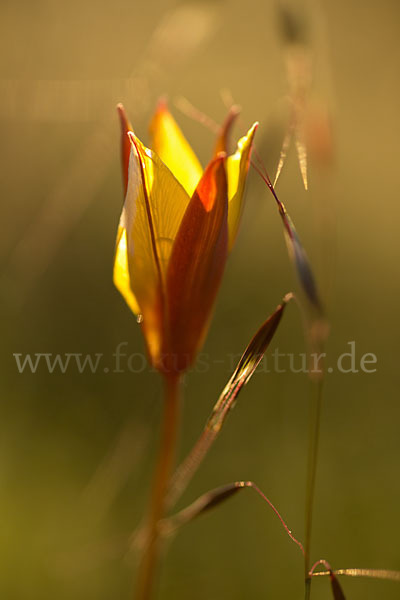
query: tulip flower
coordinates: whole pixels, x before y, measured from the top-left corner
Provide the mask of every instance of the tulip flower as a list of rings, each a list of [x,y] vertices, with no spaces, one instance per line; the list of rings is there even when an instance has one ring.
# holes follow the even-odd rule
[[[122,134],[122,160],[126,195],[118,229],[114,269],[114,283],[141,324],[150,360],[153,366],[162,373],[174,372],[182,373],[191,365],[205,338],[228,254],[236,239],[243,207],[243,199],[256,123],[239,141],[235,152],[228,157],[226,147],[229,130],[233,119],[228,118],[217,141],[215,153],[204,172],[198,160],[164,102],[160,102],[150,125],[151,149],[147,148],[134,133],[123,108],[119,105]]]

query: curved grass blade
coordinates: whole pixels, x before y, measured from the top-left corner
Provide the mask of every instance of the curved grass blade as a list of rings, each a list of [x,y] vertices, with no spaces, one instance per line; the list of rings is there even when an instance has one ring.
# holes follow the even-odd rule
[[[172,506],[181,495],[217,437],[242,388],[247,384],[263,357],[274,335],[282,317],[284,309],[288,301],[292,298],[292,294],[287,294],[271,316],[266,320],[253,337],[242,356],[235,370],[216,403],[200,437],[185,460],[178,468],[171,482],[169,495],[167,499],[167,505]]]
[[[279,519],[287,534],[298,547],[299,547],[304,556],[304,549],[302,543],[296,539],[277,509],[259,488],[256,484],[250,481],[238,481],[218,487],[202,495],[190,505],[176,514],[160,523],[161,530],[164,535],[170,535],[176,532],[177,529],[217,506],[241,490],[248,488],[253,489],[270,507]]]
[[[162,534],[168,536],[174,533],[182,526],[188,523],[204,513],[215,507],[238,492],[241,488],[236,482],[234,483],[225,485],[209,491],[201,496],[191,504],[174,515],[161,521],[160,526]]]
[[[250,342],[242,356],[235,370],[217,402],[207,423],[207,427],[217,433],[219,432],[222,427],[229,412],[233,407],[237,397],[242,387],[248,383],[260,362],[275,333],[280,321],[287,302],[292,298],[292,294],[288,293],[284,298],[282,302],[275,311],[264,323],[259,329]]]

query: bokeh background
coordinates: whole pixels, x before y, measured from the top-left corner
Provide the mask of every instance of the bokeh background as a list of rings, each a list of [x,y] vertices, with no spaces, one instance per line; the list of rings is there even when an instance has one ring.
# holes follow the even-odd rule
[[[36,373],[19,373],[12,353],[101,353],[110,369],[117,344],[127,341],[126,354],[144,353],[141,331],[111,282],[114,239],[122,201],[116,102],[124,101],[139,136],[146,141],[148,122],[158,97],[167,93],[173,112],[205,165],[213,145],[212,133],[174,107],[181,95],[220,123],[230,95],[243,109],[236,136],[256,119],[261,122],[256,147],[273,175],[289,113],[287,68],[288,45],[279,22],[279,3],[259,0],[178,2],[174,1],[2,1],[0,9],[1,230],[0,249],[2,320],[0,450],[0,595],[5,599],[103,600],[132,597],[135,558],[129,539],[145,510],[162,406],[160,381],[136,356],[133,367],[139,372],[80,374],[72,365],[65,374],[39,367]],[[355,341],[357,359],[366,352],[377,354],[377,373],[328,374],[325,386],[315,510],[312,557],[328,559],[335,568],[362,567],[400,569],[399,372],[398,302],[400,249],[398,240],[399,54],[399,4],[394,0],[321,2],[292,3],[296,16],[295,37],[312,56],[312,78],[307,96],[331,116],[333,143],[331,160],[310,164],[310,191],[304,191],[293,146],[277,187],[290,212],[310,256],[332,324],[327,353],[329,365]],[[266,504],[249,489],[181,531],[169,548],[160,579],[160,599],[301,598],[303,559]],[[310,384],[305,374],[259,371],[245,389],[220,438],[182,499],[181,507],[214,486],[240,479],[252,479],[274,501],[299,539],[304,538],[304,508]],[[255,171],[250,173],[246,210],[238,242],[231,256],[204,353],[206,369],[194,369],[185,380],[180,457],[190,448],[231,372],[230,355],[241,353],[255,330],[287,292],[297,287],[274,203]],[[304,338],[298,309],[290,305],[272,346],[283,353],[304,353]],[[399,598],[397,583],[348,579],[341,581],[349,598]],[[331,598],[327,580],[320,578],[313,583],[314,598]]]

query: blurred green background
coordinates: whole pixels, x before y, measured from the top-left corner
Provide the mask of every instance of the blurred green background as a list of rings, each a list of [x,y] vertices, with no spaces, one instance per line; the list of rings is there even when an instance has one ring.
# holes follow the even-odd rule
[[[174,108],[174,99],[182,95],[220,123],[227,111],[222,100],[229,92],[242,107],[242,120],[234,134],[238,136],[256,119],[260,121],[257,148],[271,174],[275,171],[288,114],[287,49],[279,25],[278,3],[259,0],[177,2],[172,0],[76,2],[3,0],[0,9],[1,230],[0,245],[2,316],[0,446],[0,596],[5,599],[107,600],[131,598],[135,559],[128,542],[145,509],[162,405],[159,377],[135,362],[138,372],[81,374],[72,365],[65,374],[39,367],[36,373],[19,373],[12,353],[101,353],[110,369],[117,344],[127,341],[126,354],[143,353],[143,343],[138,326],[111,282],[114,241],[122,200],[116,102],[125,103],[138,136],[146,140],[148,122],[159,95],[167,93],[174,113],[204,165],[214,144],[211,132]],[[312,559],[327,558],[335,568],[362,567],[400,569],[399,386],[398,304],[400,247],[398,241],[399,49],[399,4],[394,0],[369,1],[293,2],[302,26],[301,35],[313,57],[313,79],[309,94],[332,114],[334,157],[329,166],[310,165],[310,192],[304,192],[293,146],[277,188],[294,220],[314,266],[331,321],[327,363],[332,364],[354,339],[357,357],[367,352],[377,354],[377,373],[329,373],[325,387],[313,536]],[[302,557],[268,507],[249,489],[184,529],[171,544],[162,572],[159,597],[174,599],[302,598]],[[214,486],[240,479],[253,480],[274,502],[300,540],[304,538],[304,506],[310,385],[304,374],[259,371],[245,389],[220,438],[182,499],[181,507]],[[195,369],[185,379],[180,457],[190,448],[230,374],[230,355],[240,353],[258,326],[295,283],[275,205],[264,184],[252,170],[240,237],[229,262],[205,349],[207,373]],[[298,309],[290,305],[272,346],[284,354],[304,352],[304,339]],[[342,579],[347,598],[399,598],[400,587],[392,582]],[[327,579],[314,581],[313,598],[331,598]]]

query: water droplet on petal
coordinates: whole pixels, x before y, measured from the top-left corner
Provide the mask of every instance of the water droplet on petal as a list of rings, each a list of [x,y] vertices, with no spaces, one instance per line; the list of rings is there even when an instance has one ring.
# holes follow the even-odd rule
[[[143,316],[142,314],[138,314],[136,320],[138,324],[141,324],[143,321]]]

